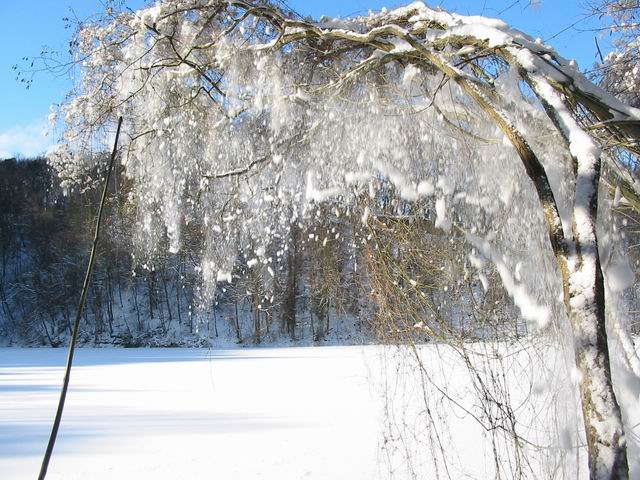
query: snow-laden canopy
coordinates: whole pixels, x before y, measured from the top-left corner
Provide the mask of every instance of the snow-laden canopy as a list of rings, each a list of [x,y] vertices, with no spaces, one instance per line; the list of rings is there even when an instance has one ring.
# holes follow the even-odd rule
[[[433,219],[435,227],[454,235],[463,235],[475,250],[468,260],[476,269],[491,261],[524,318],[544,328],[566,311],[572,320],[578,368],[593,373],[596,380],[580,384],[593,472],[623,471],[627,463],[619,411],[611,387],[604,318],[604,290],[596,225],[603,138],[633,153],[640,152],[640,111],[624,104],[584,79],[576,64],[561,57],[552,48],[496,20],[451,14],[419,4],[343,20],[309,21],[271,3],[210,0],[167,0],[141,11],[112,14],[79,29],[74,45],[80,80],[69,100],[57,112],[65,123],[64,140],[50,156],[64,181],[71,186],[95,166],[97,152],[113,142],[113,126],[120,115],[125,120],[121,159],[139,205],[141,235],[152,252],[166,234],[171,252],[180,250],[183,226],[194,222],[204,227],[202,276],[208,286],[228,279],[239,256],[268,263],[268,245],[275,243],[286,249],[291,225],[311,221],[323,212],[317,205],[345,205],[364,222],[377,213],[380,186],[391,184],[405,203],[404,214],[419,211]],[[600,247],[612,267],[609,285],[619,290],[623,260],[616,247],[617,234],[603,223]],[[628,184],[629,196],[638,193]]]

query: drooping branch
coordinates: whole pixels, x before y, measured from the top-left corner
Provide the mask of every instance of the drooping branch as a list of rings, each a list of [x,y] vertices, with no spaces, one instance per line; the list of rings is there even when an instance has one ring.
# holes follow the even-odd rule
[[[558,208],[546,173],[541,163],[527,142],[510,121],[495,106],[497,94],[490,86],[456,67],[446,60],[443,55],[425,45],[414,37],[415,30],[408,31],[397,25],[385,25],[377,27],[363,34],[344,30],[322,29],[312,24],[298,21],[294,22],[295,30],[289,34],[285,33],[290,24],[285,21],[283,34],[275,44],[265,46],[265,48],[279,48],[288,43],[311,37],[316,37],[326,40],[345,40],[369,46],[396,55],[393,59],[404,58],[410,62],[425,63],[434,66],[460,86],[488,115],[504,133],[517,151],[529,176],[534,184],[541,202],[548,228],[551,245],[558,261],[565,285],[567,283],[567,247]],[[347,75],[358,74],[357,68]],[[401,45],[388,39],[401,40]],[[420,24],[418,32],[425,26]],[[476,39],[471,45],[480,42]]]
[[[247,181],[265,179],[276,186],[287,172],[291,202],[303,197],[297,164],[288,163],[289,171],[271,158],[284,152],[307,168],[307,197],[318,201],[340,192],[340,188],[315,189],[312,183],[315,165],[333,164],[332,173],[348,184],[358,182],[360,171],[344,173],[344,159],[332,159],[335,143],[348,140],[349,131],[318,138],[310,148],[298,150],[280,140],[294,132],[338,124],[342,109],[357,118],[359,106],[376,101],[378,93],[387,100],[404,81],[400,72],[416,66],[423,81],[444,77],[454,88],[457,101],[489,119],[513,146],[536,193],[544,215],[546,231],[563,280],[565,308],[573,321],[579,368],[592,370],[593,384],[604,384],[607,396],[612,391],[604,331],[604,302],[595,226],[597,214],[597,190],[601,157],[587,131],[605,132],[624,149],[637,154],[640,114],[586,81],[576,68],[548,47],[499,21],[435,11],[420,3],[387,12],[341,21],[303,21],[266,2],[203,0],[187,3],[169,0],[143,12],[137,22],[127,18],[124,38],[131,39],[131,44],[114,46],[104,64],[94,68],[111,72],[114,85],[120,80],[127,94],[108,84],[99,84],[93,96],[84,96],[78,109],[85,115],[68,115],[93,127],[115,113],[129,109],[137,114],[140,132],[154,131],[158,134],[141,136],[132,128],[131,138],[139,138],[140,146],[132,155],[132,168],[141,179],[154,178],[154,191],[144,191],[155,205],[159,205],[157,191],[169,198],[168,206],[178,204],[192,180],[246,177]],[[509,102],[528,102],[535,96],[542,103],[553,125],[538,111],[526,115],[543,123],[545,132],[556,137],[555,126],[575,164],[575,202],[572,231],[564,231],[555,194],[542,161],[551,150],[529,143],[525,127],[517,127],[518,116],[508,109]],[[624,476],[626,457],[615,396],[608,397],[606,405],[598,404],[596,391],[586,384],[581,387],[587,433],[597,439],[589,449],[593,477]],[[407,181],[397,169],[380,167],[374,158],[371,170],[387,177],[410,201],[433,194],[434,187],[427,182]],[[533,90],[529,98],[500,90],[497,81],[506,68],[518,72]],[[371,135],[353,141],[345,155],[356,157],[357,171]],[[615,416],[612,432],[598,431],[597,416]],[[252,204],[265,215],[274,198],[270,193]],[[395,158],[402,154],[373,148],[366,153]],[[350,93],[364,101],[351,109],[350,100],[335,93]],[[412,108],[415,98],[390,100],[396,113],[403,101]],[[426,115],[437,119],[436,90]],[[234,201],[249,203],[253,190],[248,194],[234,192]],[[586,329],[596,331],[595,341],[582,341]],[[197,168],[182,168],[182,162],[197,157]],[[607,443],[616,461],[609,465],[606,460]],[[593,352],[598,358],[595,363],[579,362]],[[150,50],[140,36],[157,39]],[[288,214],[285,223],[298,221],[297,214]],[[582,293],[587,299],[582,306],[576,300]],[[455,156],[453,147],[437,145]],[[199,96],[204,84],[209,98]],[[442,198],[435,211],[445,211]],[[378,104],[368,114],[379,115]],[[141,82],[138,72],[148,75]],[[360,174],[370,179],[371,171]]]
[[[230,177],[234,177],[243,175],[251,171],[255,166],[265,162],[270,159],[270,156],[263,156],[251,162],[246,166],[231,170],[223,172],[215,173],[211,174],[203,175],[203,178],[210,179],[221,179]]]

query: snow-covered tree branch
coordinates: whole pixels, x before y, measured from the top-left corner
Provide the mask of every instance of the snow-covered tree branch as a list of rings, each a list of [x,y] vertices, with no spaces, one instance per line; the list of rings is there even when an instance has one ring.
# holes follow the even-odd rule
[[[128,136],[123,148],[123,164],[141,206],[139,217],[150,252],[166,234],[171,252],[179,252],[183,226],[196,222],[205,229],[202,281],[210,286],[230,277],[238,256],[263,258],[270,241],[286,243],[293,229],[319,215],[321,205],[331,199],[357,210],[363,189],[374,199],[379,178],[388,179],[403,200],[431,202],[437,229],[462,233],[477,254],[495,264],[505,288],[525,318],[541,330],[567,316],[571,322],[589,456],[591,479],[628,478],[627,441],[611,375],[605,315],[605,276],[601,266],[598,232],[599,187],[604,137],[634,155],[640,153],[640,111],[589,82],[572,63],[543,43],[496,20],[450,14],[418,3],[353,19],[309,21],[268,2],[204,0],[165,0],[146,10],[109,15],[78,30],[75,58],[81,79],[69,101],[60,108],[65,134],[50,160],[70,187],[95,165],[95,153],[110,143],[115,118],[123,115]],[[505,238],[496,238],[493,224],[504,211],[512,213]],[[517,279],[510,273],[520,261],[531,268]],[[540,283],[540,265],[549,264],[548,252],[555,258],[555,269],[547,269]],[[535,251],[527,256],[517,252],[517,246]]]

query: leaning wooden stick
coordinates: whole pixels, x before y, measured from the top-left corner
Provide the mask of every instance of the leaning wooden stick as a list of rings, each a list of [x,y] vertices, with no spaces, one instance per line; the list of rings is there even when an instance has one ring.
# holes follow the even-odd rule
[[[91,280],[99,238],[104,207],[109,184],[115,160],[120,132],[123,119],[121,116],[118,120],[117,129],[104,186],[97,217],[93,242],[88,265],[78,306],[71,341],[69,347],[66,369],[58,405],[47,448],[44,455],[38,479],[43,480],[45,479],[50,459],[52,454],[60,424],[69,383],[74,354],[81,318],[86,300]]]

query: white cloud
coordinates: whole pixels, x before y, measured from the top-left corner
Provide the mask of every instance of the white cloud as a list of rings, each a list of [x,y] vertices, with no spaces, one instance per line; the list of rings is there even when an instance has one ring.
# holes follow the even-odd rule
[[[12,127],[6,130],[0,132],[0,159],[15,157],[32,157],[40,155],[46,152],[49,147],[53,144],[52,139],[46,135],[46,131],[49,126],[45,118],[26,125]]]

